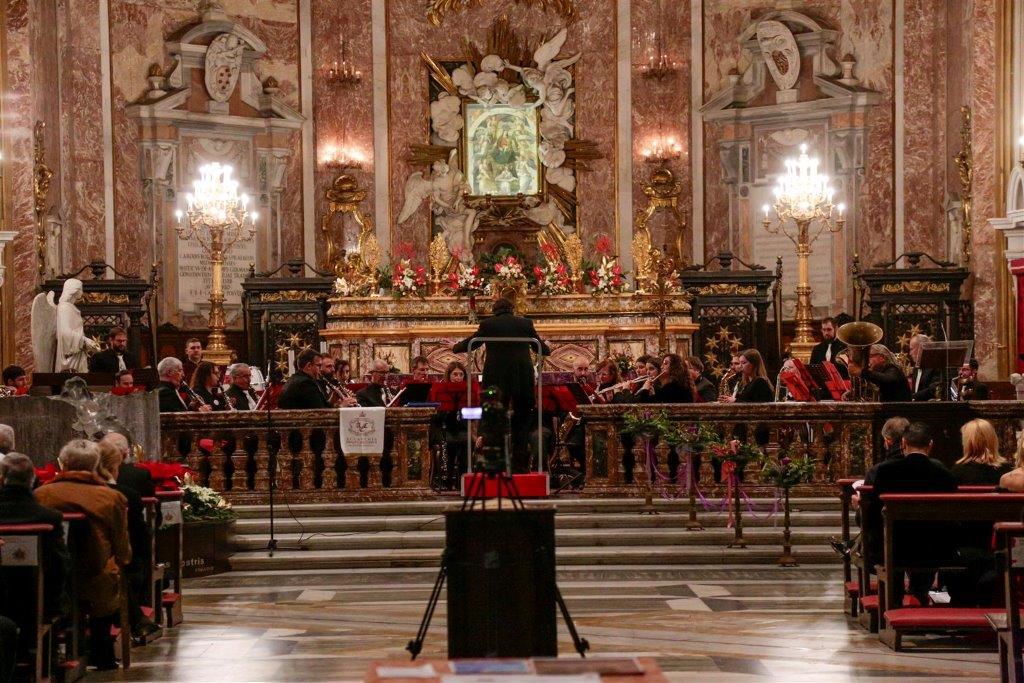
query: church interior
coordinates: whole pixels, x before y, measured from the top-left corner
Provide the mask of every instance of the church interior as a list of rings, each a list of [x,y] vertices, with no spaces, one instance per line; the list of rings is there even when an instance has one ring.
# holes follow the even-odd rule
[[[1024,542],[1024,0],[7,0],[0,16],[0,681],[653,681],[1024,680],[1021,552]]]

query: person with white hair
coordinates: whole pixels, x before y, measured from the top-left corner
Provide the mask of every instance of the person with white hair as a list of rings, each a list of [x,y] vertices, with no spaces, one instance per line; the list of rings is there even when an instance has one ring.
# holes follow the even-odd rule
[[[15,447],[15,433],[13,428],[9,425],[0,423],[0,462],[3,462],[4,456],[13,451]]]
[[[922,334],[912,336],[909,342],[909,354],[913,365],[913,369],[910,379],[910,384],[913,401],[926,401],[935,399],[937,390],[941,382],[941,376],[935,369],[919,367],[924,344],[931,341],[929,336]]]
[[[174,357],[165,357],[158,363],[157,368],[159,379],[158,391],[160,412],[185,412],[191,410],[190,404],[179,391],[185,379],[185,372],[182,362]],[[197,410],[203,412],[213,409],[207,404],[198,406]]]
[[[895,363],[892,353],[884,344],[872,344],[868,351],[868,368],[863,368],[852,360],[849,365],[850,377],[859,377],[879,387],[879,402],[910,402],[912,394],[905,377],[899,367]]]
[[[231,385],[225,392],[227,398],[233,402],[233,407],[237,410],[251,410],[255,409],[259,399],[255,391],[251,388],[252,374],[251,367],[244,363],[236,363],[228,368],[228,375]]]
[[[121,602],[119,587],[123,570],[131,561],[132,553],[128,534],[127,499],[108,485],[99,475],[100,451],[96,443],[81,439],[73,439],[62,448],[58,457],[62,470],[51,482],[36,489],[36,498],[44,506],[63,512],[85,513],[87,519],[89,542],[81,544],[74,566],[77,578],[78,592],[90,617],[90,663],[102,671],[117,667],[110,630],[117,620]]]
[[[155,484],[151,474],[148,470],[133,463],[134,459],[128,439],[122,434],[115,432],[110,432],[101,439],[101,444],[106,442],[116,447],[122,456],[122,462],[117,479],[117,485],[130,488],[137,492],[140,497],[153,497],[155,493]]]

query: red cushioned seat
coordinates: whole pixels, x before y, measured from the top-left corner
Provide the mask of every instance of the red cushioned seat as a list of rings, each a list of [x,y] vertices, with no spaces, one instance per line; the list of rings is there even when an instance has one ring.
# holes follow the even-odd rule
[[[879,605],[879,597],[876,593],[872,595],[866,596],[861,599],[861,606],[867,611],[877,612]],[[911,595],[905,594],[903,597],[903,607],[921,607],[919,600],[915,597]]]
[[[949,628],[954,629],[991,629],[986,617],[987,614],[999,611],[998,607],[978,608],[922,607],[911,608],[905,607],[886,612],[884,618],[890,628],[901,629]]]
[[[859,595],[860,589],[858,581],[849,581],[845,583],[845,588],[849,596],[854,596]],[[877,592],[877,580],[872,580],[869,586],[869,590],[873,593]]]
[[[168,606],[172,606],[181,598],[180,594],[175,593],[167,591],[162,594],[162,603],[165,607]]]

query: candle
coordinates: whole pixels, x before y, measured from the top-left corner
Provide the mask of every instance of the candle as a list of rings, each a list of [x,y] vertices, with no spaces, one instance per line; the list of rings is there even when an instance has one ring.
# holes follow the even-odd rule
[[[290,375],[294,374],[295,370],[295,353],[294,349],[289,349],[287,353],[288,363],[288,374]]]
[[[319,352],[322,354],[327,354],[328,350],[326,341],[321,340],[319,344]]]

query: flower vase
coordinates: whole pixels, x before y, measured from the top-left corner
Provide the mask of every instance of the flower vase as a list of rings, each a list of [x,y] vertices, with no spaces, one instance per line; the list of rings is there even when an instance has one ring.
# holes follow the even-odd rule
[[[778,561],[778,565],[786,567],[793,567],[799,565],[792,553],[790,525],[790,486],[783,486],[784,515],[783,548],[783,553]]]

